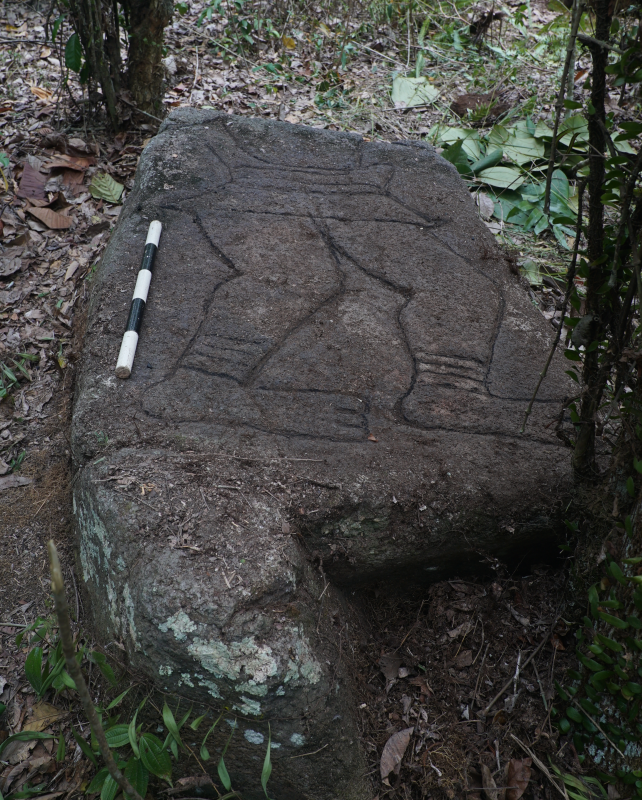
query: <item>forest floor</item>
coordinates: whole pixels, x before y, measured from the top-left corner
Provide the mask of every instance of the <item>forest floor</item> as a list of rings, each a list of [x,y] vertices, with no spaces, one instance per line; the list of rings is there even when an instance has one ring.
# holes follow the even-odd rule
[[[36,4],[3,0],[0,11],[0,152],[6,184],[0,196],[0,358],[5,399],[0,402],[0,712],[0,740],[26,728],[63,733],[67,754],[58,761],[50,741],[25,743],[0,770],[0,792],[7,794],[37,786],[31,797],[69,797],[81,794],[94,769],[71,736],[71,726],[87,731],[79,706],[69,697],[57,694],[44,709],[25,676],[27,638],[17,647],[14,638],[38,617],[51,617],[46,541],[52,537],[59,547],[76,624],[88,623],[74,570],[71,501],[72,473],[69,432],[75,374],[92,276],[132,183],[140,154],[159,126],[124,103],[123,131],[114,136],[65,63],[63,47],[70,32],[63,21],[54,44],[45,36],[54,21]],[[377,0],[367,8],[353,3],[345,10],[301,5],[286,23],[266,22],[238,2],[225,18],[218,13],[196,2],[183,5],[166,35],[167,110],[181,106],[205,107],[331,129],[355,131],[366,138],[430,140],[434,124],[490,126],[502,103],[504,120],[549,120],[559,79],[568,14],[562,6],[443,2],[422,10],[420,21],[385,16],[393,6]],[[452,579],[406,597],[365,595],[361,600],[374,632],[352,650],[363,737],[369,757],[374,798],[551,798],[564,793],[554,781],[551,765],[578,775],[583,769],[571,741],[561,736],[550,719],[555,684],[572,663],[574,610],[568,606],[568,566],[540,564],[514,574],[495,562],[493,578],[478,581]],[[524,288],[548,320],[559,321],[560,288],[555,280],[533,279],[532,265],[546,265],[551,275],[564,272],[569,254],[550,233],[533,234],[490,218],[479,201],[480,215],[525,270]],[[417,108],[397,108],[391,98],[392,79],[419,71],[439,93],[435,100]],[[380,779],[382,753],[389,738],[415,725],[422,732],[405,754],[400,773]],[[98,174],[107,174],[125,188],[117,203],[91,195],[90,184]],[[616,117],[634,119],[640,103],[613,90],[607,104]],[[576,62],[576,96],[581,94],[588,61],[580,53]],[[524,662],[544,642],[527,667]]]

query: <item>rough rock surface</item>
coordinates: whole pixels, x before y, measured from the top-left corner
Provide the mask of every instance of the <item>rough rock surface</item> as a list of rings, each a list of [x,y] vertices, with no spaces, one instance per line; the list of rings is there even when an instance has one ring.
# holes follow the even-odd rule
[[[135,184],[100,267],[94,289],[74,412],[75,508],[83,574],[98,624],[106,636],[121,638],[134,664],[169,690],[215,706],[223,703],[242,728],[227,757],[249,799],[262,796],[259,784],[268,720],[272,720],[273,794],[281,800],[370,798],[340,648],[359,621],[336,588],[401,577],[422,578],[489,553],[504,555],[539,543],[556,529],[558,504],[569,484],[568,456],[554,432],[567,382],[557,361],[541,391],[526,436],[517,432],[553,335],[502,259],[454,168],[423,145],[364,142],[359,136],[184,109],[172,114],[143,154]],[[158,218],[164,227],[132,377],[123,383],[113,373],[149,221]]]

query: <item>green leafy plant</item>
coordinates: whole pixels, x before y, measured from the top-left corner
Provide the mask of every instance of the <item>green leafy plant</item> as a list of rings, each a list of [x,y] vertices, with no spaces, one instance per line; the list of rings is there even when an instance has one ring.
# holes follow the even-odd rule
[[[0,152],[0,176],[2,179],[4,187],[4,192],[8,191],[9,187],[5,172],[9,170],[10,164],[9,156],[4,152]]]
[[[630,787],[634,797],[642,798],[642,769],[628,769],[623,761],[642,758],[642,644],[642,557],[634,556],[618,561],[608,556],[605,575],[599,584],[594,584],[588,592],[588,614],[584,617],[582,627],[576,632],[578,669],[569,670],[567,686],[556,685],[562,704],[556,711],[558,728],[562,734],[571,736],[581,761],[587,760],[597,768],[598,776],[604,782],[621,782]]]
[[[56,692],[78,692],[89,703],[94,715],[89,741],[72,727],[72,735],[84,755],[96,768],[96,773],[87,789],[88,793],[99,793],[101,800],[114,800],[119,791],[133,792],[143,799],[151,779],[156,778],[172,786],[173,762],[192,754],[182,734],[187,725],[192,732],[197,732],[209,714],[192,717],[192,706],[178,716],[178,708],[172,710],[165,699],[159,712],[166,734],[164,740],[158,737],[158,720],[153,713],[147,715],[147,722],[140,722],[139,717],[147,705],[153,705],[148,697],[143,698],[127,721],[118,709],[133,687],[128,687],[106,705],[96,707],[89,697],[80,668],[86,661],[96,665],[111,688],[120,683],[105,654],[81,643],[78,637],[72,642],[68,615],[66,619],[67,631],[66,635],[59,618],[68,614],[68,610],[60,610],[60,588],[57,589],[56,606],[58,617],[38,618],[17,635],[16,642],[19,647],[26,640],[30,648],[25,661],[25,675],[38,697],[42,698],[49,690]],[[235,720],[217,764],[217,773],[225,792],[218,800],[229,800],[239,796],[233,789],[225,758],[237,725]],[[51,734],[26,731],[10,737],[0,745],[0,753],[10,742],[56,738]],[[222,718],[222,712],[205,732],[199,751],[201,763],[211,759],[206,743]],[[267,785],[272,771],[270,751],[271,730],[261,776],[261,785],[267,798]],[[20,793],[14,793],[0,800],[18,800],[36,792],[36,787],[23,787]],[[60,735],[56,759],[62,762],[65,752],[65,740]],[[117,769],[121,774],[117,781],[113,776]],[[123,777],[129,788],[123,786]]]
[[[11,366],[4,362],[0,362],[0,402],[11,394],[20,384],[22,378],[32,382],[32,377],[26,367],[27,362],[39,362],[39,356],[29,353],[18,353],[15,358],[11,358]]]

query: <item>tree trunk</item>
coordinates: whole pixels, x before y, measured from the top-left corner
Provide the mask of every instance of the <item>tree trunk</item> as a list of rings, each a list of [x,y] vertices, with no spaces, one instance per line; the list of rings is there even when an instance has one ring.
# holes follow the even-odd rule
[[[587,233],[589,270],[587,281],[586,313],[594,316],[596,329],[606,327],[611,321],[604,318],[603,286],[608,279],[606,264],[600,261],[603,254],[604,239],[603,204],[601,199],[605,174],[604,155],[606,144],[603,128],[605,117],[606,68],[608,55],[608,49],[593,44],[591,48],[593,68],[591,90],[592,113],[588,114],[589,150],[589,160],[590,172],[588,181],[589,197],[588,229]],[[587,476],[593,473],[595,465],[595,431],[596,417],[610,371],[599,366],[597,350],[586,354],[583,373],[585,392],[581,403],[579,427],[573,458],[573,467],[577,473]],[[596,18],[596,38],[606,42],[609,38],[611,16],[609,12],[609,0],[595,0],[594,7]]]
[[[161,62],[164,28],[171,22],[173,7],[172,0],[126,0],[129,22],[129,46],[127,68],[127,83],[136,106],[140,109],[156,116],[161,116],[162,109],[163,71]]]
[[[116,95],[113,78],[113,69],[110,69],[110,64],[105,51],[104,39],[105,29],[105,16],[101,0],[70,0],[69,6],[74,28],[79,37],[91,75],[101,86],[104,102],[113,128],[118,129],[118,115],[116,107]]]

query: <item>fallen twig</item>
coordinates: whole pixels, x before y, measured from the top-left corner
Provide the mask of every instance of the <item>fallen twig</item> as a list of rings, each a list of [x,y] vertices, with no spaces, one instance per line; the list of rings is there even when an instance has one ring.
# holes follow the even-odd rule
[[[513,682],[513,677],[511,677],[493,699],[480,714],[485,717],[489,712],[492,707],[510,687]],[[548,632],[543,639],[524,663],[522,669],[523,671],[526,667],[535,656],[543,647],[549,639],[550,632]]]

